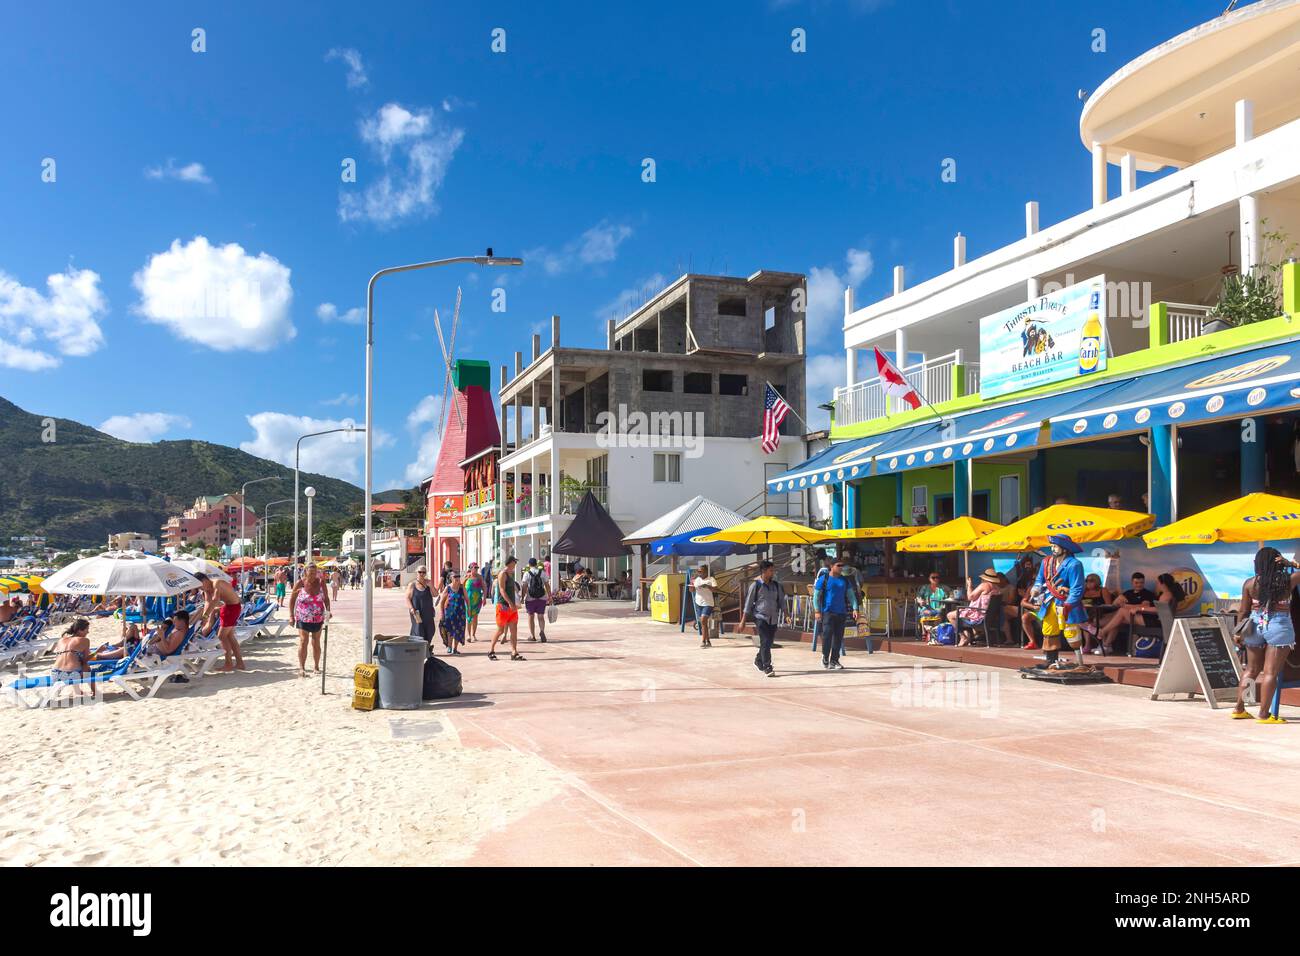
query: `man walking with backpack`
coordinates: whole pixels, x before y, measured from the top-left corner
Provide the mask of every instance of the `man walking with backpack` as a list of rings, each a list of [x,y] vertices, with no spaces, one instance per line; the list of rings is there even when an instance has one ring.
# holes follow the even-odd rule
[[[530,634],[529,641],[534,642],[538,641],[538,630],[540,626],[540,643],[547,643],[545,631],[547,609],[551,593],[550,583],[543,569],[539,564],[536,557],[530,557],[522,580]]]
[[[775,637],[783,597],[782,588],[775,578],[774,565],[769,559],[760,563],[760,575],[751,584],[746,596],[739,624],[741,628],[752,612],[759,638],[759,649],[754,662],[756,667],[769,677],[776,677],[771,659],[771,650]]]
[[[832,565],[828,576],[818,578],[819,584],[814,591],[814,606],[816,619],[820,626],[823,643],[823,666],[827,669],[844,669],[839,659],[843,643],[843,637],[846,620],[849,614],[856,620],[857,616],[857,597],[850,578],[844,576],[842,563],[838,558]]]

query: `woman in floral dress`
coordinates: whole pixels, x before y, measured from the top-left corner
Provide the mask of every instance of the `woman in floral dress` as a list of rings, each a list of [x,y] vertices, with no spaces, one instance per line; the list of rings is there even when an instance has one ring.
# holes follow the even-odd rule
[[[466,633],[468,642],[474,642],[476,638],[478,615],[483,602],[484,590],[484,582],[479,572],[477,563],[473,562],[469,565],[467,578],[464,583],[467,607],[466,616]]]
[[[465,643],[467,596],[458,572],[452,571],[448,577],[448,582],[439,599],[439,608],[441,612],[441,619],[440,623],[445,643],[452,654],[460,654],[459,648]]]

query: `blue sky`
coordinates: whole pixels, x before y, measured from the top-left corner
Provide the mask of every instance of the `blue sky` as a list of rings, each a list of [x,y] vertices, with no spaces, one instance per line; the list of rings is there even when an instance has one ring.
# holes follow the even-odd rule
[[[325,423],[361,417],[363,326],[354,323],[371,272],[386,265],[483,251],[527,257],[523,270],[443,269],[386,279],[376,302],[376,487],[410,486],[432,467],[444,368],[432,320],[437,307],[448,332],[457,285],[464,290],[455,354],[507,364],[557,312],[565,345],[603,346],[605,320],[643,290],[690,270],[745,275],[762,267],[810,274],[810,404],[827,400],[843,372],[839,295],[853,281],[861,304],[887,293],[893,264],[906,266],[910,284],[949,267],[953,234],[965,232],[972,259],[1021,235],[1025,200],[1038,199],[1044,226],[1087,207],[1090,161],[1078,138],[1079,88],[1091,90],[1132,57],[1223,10],[1223,0],[1152,3],[1045,0],[828,0],[702,3],[646,4],[424,3],[174,3],[10,5],[0,35],[0,97],[6,122],[0,157],[0,394],[30,411],[72,418],[137,439],[201,437],[290,462],[294,437]],[[306,465],[359,482],[360,448],[323,439],[307,446]],[[489,310],[496,285],[506,288],[506,313]],[[956,159],[957,182],[940,182],[941,162]],[[340,181],[344,159],[356,160],[357,182]],[[791,51],[793,29],[806,30],[806,53]],[[641,181],[645,157],[656,161],[656,182]],[[493,29],[505,29],[505,53],[492,52]],[[1094,29],[1105,29],[1106,52],[1092,52]],[[194,28],[205,30],[206,52],[192,51]]]

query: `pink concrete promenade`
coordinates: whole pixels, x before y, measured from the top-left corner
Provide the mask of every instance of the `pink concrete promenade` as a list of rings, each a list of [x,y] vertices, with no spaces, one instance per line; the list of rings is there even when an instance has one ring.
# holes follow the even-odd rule
[[[1300,717],[1281,727],[1234,720],[1200,701],[1151,701],[1145,689],[1119,685],[1065,688],[1020,679],[1012,670],[884,653],[849,652],[844,671],[827,672],[807,646],[785,645],[773,653],[778,676],[771,680],[754,669],[749,639],[726,638],[703,650],[694,634],[652,622],[620,603],[591,602],[566,606],[546,645],[521,643],[527,662],[488,661],[486,642],[469,645],[459,661],[467,693],[445,707],[467,747],[508,747],[537,754],[565,775],[565,793],[487,837],[469,863],[481,865],[997,865],[1001,864],[1152,865],[1287,864],[1300,861],[1300,809],[1288,796],[1300,791]],[[377,592],[376,630],[404,634],[408,624],[398,591]],[[359,621],[359,592],[343,592],[337,606],[341,621]],[[492,636],[486,614],[481,636]]]

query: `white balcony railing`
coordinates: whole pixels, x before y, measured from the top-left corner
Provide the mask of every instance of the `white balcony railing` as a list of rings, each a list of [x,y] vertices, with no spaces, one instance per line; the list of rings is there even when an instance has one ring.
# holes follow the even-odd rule
[[[963,395],[977,393],[980,387],[979,364],[961,362],[961,352],[946,354],[902,369],[904,377],[926,400],[933,404],[959,397],[954,394],[954,366],[963,364],[966,370]],[[902,410],[897,399],[889,403],[877,376],[868,380],[835,389],[835,424],[841,426],[872,420]]]
[[[1167,310],[1169,337],[1168,342],[1173,343],[1193,339],[1202,335],[1204,326],[1208,320],[1211,310],[1210,306],[1176,303],[1167,303]]]

